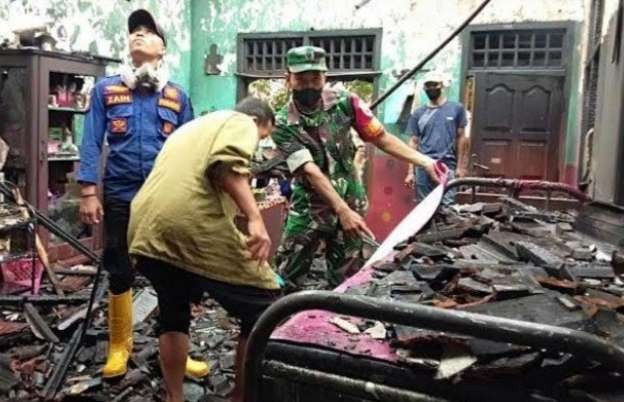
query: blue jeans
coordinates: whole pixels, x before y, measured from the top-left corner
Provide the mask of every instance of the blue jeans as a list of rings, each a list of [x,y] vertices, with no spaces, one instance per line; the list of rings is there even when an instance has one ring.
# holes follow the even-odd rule
[[[416,168],[415,175],[415,182],[416,194],[420,203],[436,186],[434,182],[430,178],[428,174],[424,169],[420,168]],[[454,188],[445,192],[442,201],[442,205],[449,206],[455,203],[455,198],[457,190]],[[449,170],[449,181],[455,178],[455,174],[454,168]]]

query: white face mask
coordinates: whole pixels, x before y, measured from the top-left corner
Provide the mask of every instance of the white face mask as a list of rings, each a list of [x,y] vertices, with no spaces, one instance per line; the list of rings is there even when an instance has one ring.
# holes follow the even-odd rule
[[[119,73],[124,84],[131,89],[134,89],[140,86],[159,92],[163,90],[169,79],[169,73],[167,68],[161,61],[158,66],[155,66],[150,63],[145,63],[137,68],[128,63],[125,64],[120,67]]]

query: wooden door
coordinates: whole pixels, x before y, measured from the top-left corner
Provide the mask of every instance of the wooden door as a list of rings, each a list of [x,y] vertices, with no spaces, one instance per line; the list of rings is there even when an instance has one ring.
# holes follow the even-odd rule
[[[528,75],[495,73],[477,73],[476,78],[476,93],[473,132],[473,153],[477,154],[480,162],[490,168],[486,176],[528,179],[541,179],[558,181],[559,141],[563,109],[563,78],[556,76]]]

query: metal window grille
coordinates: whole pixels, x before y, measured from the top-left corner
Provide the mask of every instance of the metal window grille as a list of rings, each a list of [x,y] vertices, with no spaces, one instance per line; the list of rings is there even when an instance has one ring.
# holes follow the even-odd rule
[[[364,70],[369,71],[373,69],[375,42],[375,36],[348,36],[344,37],[326,37],[310,38],[310,43],[314,46],[320,47],[326,50],[327,54],[328,69],[331,71],[359,71]]]
[[[355,31],[338,31],[330,32],[320,31],[304,32],[300,33],[243,35],[239,40],[239,56],[242,60],[239,64],[239,73],[254,75],[281,75],[286,69],[286,53],[290,48],[303,45],[317,46],[326,49],[329,73],[378,73],[380,30],[367,30],[367,32]]]
[[[284,71],[286,64],[286,54],[289,48],[303,45],[303,38],[248,38],[244,40],[244,63],[243,68],[245,72],[256,72],[279,71]]]
[[[540,69],[562,68],[565,60],[565,49],[566,29],[540,29],[532,30],[494,31],[472,32],[471,40],[470,69],[503,69],[507,68]]]

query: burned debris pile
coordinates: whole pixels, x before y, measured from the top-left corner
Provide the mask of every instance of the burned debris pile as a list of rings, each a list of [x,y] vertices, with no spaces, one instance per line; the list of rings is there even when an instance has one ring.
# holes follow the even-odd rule
[[[511,198],[504,198],[499,202],[462,205],[439,211],[426,230],[398,246],[392,259],[374,266],[372,279],[363,284],[349,288],[346,293],[465,311],[583,331],[596,336],[620,348],[624,348],[624,289],[622,257],[616,246],[585,235],[575,230],[576,212],[548,212],[537,209]],[[623,372],[613,372],[613,367],[604,367],[590,355],[569,354],[524,346],[420,329],[406,326],[385,324],[387,331],[385,338],[395,348],[401,364],[417,370],[430,371],[434,379],[455,383],[481,383],[504,384],[529,390],[544,400],[603,400],[621,400],[624,396]],[[360,328],[362,337],[370,336],[370,329],[378,327],[379,323],[346,317],[336,317],[343,332],[353,327]]]

